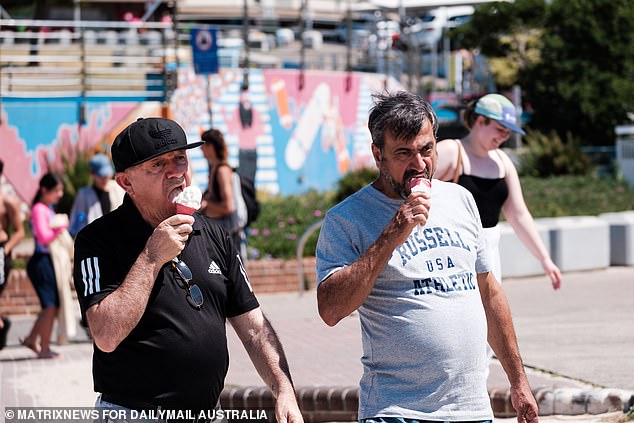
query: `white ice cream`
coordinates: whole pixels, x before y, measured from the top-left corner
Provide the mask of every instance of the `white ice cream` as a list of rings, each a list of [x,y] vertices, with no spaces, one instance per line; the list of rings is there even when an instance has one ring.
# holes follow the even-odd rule
[[[413,178],[410,182],[410,188],[412,193],[417,192],[423,192],[429,195],[431,194],[431,180],[423,178]],[[417,230],[419,233],[423,228],[424,224],[419,224]]]
[[[185,189],[174,198],[174,203],[180,204],[184,206],[192,208],[196,210],[200,208],[202,197],[202,192],[196,185],[191,185],[184,188]]]
[[[410,182],[411,184],[411,192],[424,192],[429,194],[431,191],[431,181],[427,179],[421,178],[415,178]]]

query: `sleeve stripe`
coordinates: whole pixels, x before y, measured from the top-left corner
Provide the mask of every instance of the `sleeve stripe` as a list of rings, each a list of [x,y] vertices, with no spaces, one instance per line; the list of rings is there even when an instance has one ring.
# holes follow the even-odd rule
[[[251,284],[248,278],[246,271],[244,267],[241,259],[239,254],[236,254],[236,257],[239,263],[240,271],[250,291],[253,292],[253,289]]]
[[[100,273],[98,261],[98,257],[94,257],[93,260],[94,260],[95,276],[95,293],[100,291]]]
[[[81,261],[82,280],[84,284],[84,297],[86,297],[88,293],[88,283],[86,277],[86,259]]]
[[[88,258],[87,261],[88,280],[89,284],[88,291],[89,295],[94,293],[93,282],[94,281],[92,265],[92,258]]]
[[[82,278],[84,285],[84,296],[96,293],[100,291],[100,274],[98,261],[98,257],[92,257],[82,260],[81,263]]]

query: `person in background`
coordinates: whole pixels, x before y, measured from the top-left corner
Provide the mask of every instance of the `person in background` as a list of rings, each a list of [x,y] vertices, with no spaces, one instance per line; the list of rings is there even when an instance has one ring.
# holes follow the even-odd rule
[[[276,398],[275,419],[282,423],[302,423],[302,419],[283,348],[275,332],[261,310],[235,246],[224,229],[200,213],[178,214],[175,201],[191,182],[187,150],[199,146],[200,142],[188,144],[183,128],[170,119],[148,118],[135,121],[116,136],[111,149],[117,183],[126,191],[122,206],[90,224],[78,234],[75,243],[74,282],[82,313],[86,318],[94,339],[93,366],[94,390],[101,393],[97,400],[96,407],[127,411],[134,410],[209,410],[217,409],[229,363],[226,334],[227,321],[234,328],[259,373]],[[217,414],[215,421],[227,421]]]
[[[21,340],[22,345],[27,347],[37,354],[39,358],[57,358],[59,354],[50,349],[51,334],[59,305],[59,297],[54,269],[48,245],[68,228],[68,219],[62,217],[66,215],[56,215],[53,208],[63,196],[64,190],[60,177],[52,173],[47,173],[39,180],[39,187],[32,204],[31,215],[31,222],[35,246],[35,250],[27,264],[27,273],[37,293],[42,308],[28,336]]]
[[[0,190],[0,297],[8,283],[9,273],[11,266],[11,253],[13,249],[25,236],[24,226],[22,221],[19,201],[15,198],[11,197]],[[11,324],[10,318],[3,316],[0,319],[0,351],[6,346],[6,340]],[[4,167],[4,163],[0,159],[0,179],[2,176]]]
[[[316,250],[317,296],[320,317],[331,327],[358,309],[362,332],[364,373],[360,382],[359,419],[361,423],[474,422],[491,423],[493,414],[486,384],[486,345],[488,340],[496,352],[510,382],[510,397],[520,423],[538,422],[538,409],[525,373],[506,296],[492,274],[488,251],[480,246],[482,228],[473,198],[468,191],[457,185],[433,179],[437,164],[436,141],[437,119],[431,106],[419,96],[406,92],[375,96],[376,102],[370,112],[368,125],[372,138],[372,151],[379,173],[377,179],[328,211],[321,230]],[[427,192],[413,189],[419,182],[431,184]]]
[[[230,234],[236,248],[240,249],[242,241],[242,229],[238,223],[237,212],[235,207],[233,187],[233,170],[228,163],[228,149],[223,134],[218,130],[213,128],[204,132],[201,136],[203,142],[202,151],[209,164],[209,173],[208,186],[204,196],[201,211],[215,222],[221,225]]]
[[[497,280],[501,282],[501,268],[499,247],[500,233],[498,225],[501,210],[521,241],[539,261],[545,273],[550,279],[553,289],[561,288],[562,278],[560,270],[553,262],[537,231],[533,218],[525,203],[519,178],[514,165],[509,157],[500,147],[513,132],[525,134],[519,125],[513,103],[504,96],[497,94],[487,94],[471,104],[464,114],[463,119],[469,133],[462,139],[445,140],[438,143],[438,165],[437,174],[439,179],[456,183],[464,187],[472,193],[477,205],[484,230],[484,237],[487,248],[491,251],[494,262],[493,271]]]
[[[93,156],[89,162],[89,167],[92,180],[92,185],[81,188],[78,192],[73,203],[70,215],[70,223],[69,232],[74,237],[82,228],[96,219],[120,206],[123,200],[124,192],[112,178],[114,173],[110,160],[106,155],[101,153]]]

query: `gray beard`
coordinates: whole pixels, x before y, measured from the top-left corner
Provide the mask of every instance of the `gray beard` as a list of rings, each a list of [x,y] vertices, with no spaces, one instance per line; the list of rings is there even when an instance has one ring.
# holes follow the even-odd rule
[[[385,166],[380,166],[379,171],[379,179],[383,180],[385,186],[388,186],[392,188],[394,192],[396,192],[401,198],[406,199],[410,195],[406,192],[404,183],[399,183],[394,180],[384,167]]]
[[[382,164],[379,168],[379,179],[383,179],[384,185],[389,186],[403,199],[407,199],[411,192],[405,185],[405,181],[409,179],[409,175],[406,173],[404,176],[404,181],[401,183],[396,182],[386,170]],[[432,176],[429,173],[428,169],[424,170],[421,176],[427,179],[431,180]]]

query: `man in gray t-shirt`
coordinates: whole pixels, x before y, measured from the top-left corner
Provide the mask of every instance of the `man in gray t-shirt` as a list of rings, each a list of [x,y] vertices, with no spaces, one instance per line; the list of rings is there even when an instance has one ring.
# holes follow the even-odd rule
[[[440,421],[490,421],[493,417],[486,386],[487,339],[497,354],[511,382],[512,402],[518,413],[518,421],[537,422],[537,406],[523,369],[506,297],[490,270],[490,257],[480,244],[482,228],[477,208],[470,192],[457,185],[433,179],[431,193],[411,192],[410,182],[417,177],[431,180],[436,166],[436,117],[430,105],[417,96],[406,92],[379,96],[370,114],[369,127],[373,140],[372,151],[380,173],[377,179],[330,210],[326,216],[317,247],[318,306],[322,319],[331,327],[355,310],[359,311],[362,332],[364,373],[360,383],[359,420],[389,422],[397,418]]]

